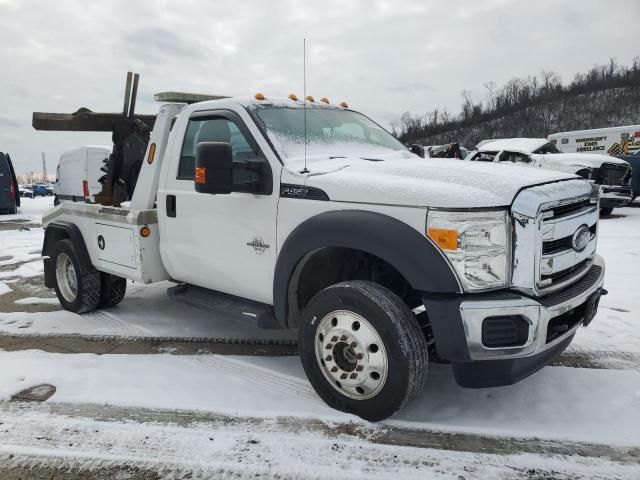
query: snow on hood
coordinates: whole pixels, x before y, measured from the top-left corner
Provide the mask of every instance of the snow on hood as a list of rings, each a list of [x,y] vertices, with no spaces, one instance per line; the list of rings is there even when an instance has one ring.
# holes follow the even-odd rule
[[[302,184],[322,189],[332,200],[349,202],[445,208],[467,208],[509,206],[517,193],[524,187],[561,180],[576,178],[577,176],[551,170],[527,169],[525,173],[519,166],[469,162],[451,159],[422,159],[408,152],[397,152],[375,160],[356,157],[315,157],[307,162],[308,173],[300,173],[304,167],[304,160],[289,161],[283,168],[282,183]]]
[[[554,153],[556,154],[535,155],[541,157],[549,164],[562,164],[568,166],[595,168],[599,168],[604,163],[623,165],[628,166],[628,162],[618,158],[603,154],[585,153]]]

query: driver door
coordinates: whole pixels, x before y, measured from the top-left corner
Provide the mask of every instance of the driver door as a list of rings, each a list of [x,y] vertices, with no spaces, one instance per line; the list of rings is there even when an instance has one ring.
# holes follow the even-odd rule
[[[195,192],[194,182],[195,152],[199,142],[227,142],[231,144],[234,161],[249,160],[268,161],[258,143],[240,116],[228,109],[193,113],[187,125],[175,178],[168,178],[165,203],[158,206],[166,209],[164,257],[170,273],[176,280],[266,303],[272,303],[272,285],[276,254],[276,217],[278,197],[272,192],[278,192],[277,185],[273,185],[273,176],[243,169],[233,169],[234,192],[214,195]]]

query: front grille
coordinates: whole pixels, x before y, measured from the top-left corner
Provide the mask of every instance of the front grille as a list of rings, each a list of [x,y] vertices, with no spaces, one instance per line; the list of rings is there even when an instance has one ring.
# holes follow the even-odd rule
[[[557,240],[548,241],[543,243],[543,255],[550,255],[564,251],[572,248],[572,236],[568,236]],[[597,231],[597,224],[595,224],[590,227],[592,237],[596,235]]]
[[[558,206],[548,211],[552,212],[554,218],[570,215],[590,206],[590,199],[585,200],[580,202],[563,205]]]
[[[589,263],[589,259],[586,259],[570,267],[559,272],[554,273],[550,275],[542,275],[540,279],[544,282],[550,280],[552,284],[562,282],[566,280],[576,274],[580,271]]]
[[[628,182],[628,178],[630,174],[630,168],[624,165],[604,163],[598,170],[596,179],[596,183],[603,185],[623,185]]]

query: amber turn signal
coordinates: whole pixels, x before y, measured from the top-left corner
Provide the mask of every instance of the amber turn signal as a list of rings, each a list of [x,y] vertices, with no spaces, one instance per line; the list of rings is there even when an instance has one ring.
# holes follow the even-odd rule
[[[204,167],[196,167],[195,170],[195,183],[198,184],[205,184],[206,182],[206,168]]]
[[[429,228],[427,233],[430,238],[441,248],[445,250],[456,250],[458,247],[457,232],[456,230],[436,228]]]
[[[149,236],[151,232],[149,228],[150,227],[144,226],[140,229],[140,235],[145,238]]]
[[[149,152],[147,162],[149,163],[147,164],[152,164],[154,160],[156,148],[156,144],[154,143],[152,143],[149,148]]]

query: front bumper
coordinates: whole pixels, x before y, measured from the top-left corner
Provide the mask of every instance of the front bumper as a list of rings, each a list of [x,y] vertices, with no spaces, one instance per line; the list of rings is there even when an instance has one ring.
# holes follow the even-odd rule
[[[600,185],[599,184],[600,198],[600,208],[610,208],[623,207],[632,201],[633,193],[630,186]]]
[[[460,385],[468,387],[482,387],[512,384],[533,373],[548,363],[568,346],[577,330],[585,319],[587,305],[590,309],[593,302],[587,303],[602,290],[604,279],[604,261],[596,255],[588,272],[579,280],[563,290],[545,297],[533,298],[509,291],[483,294],[465,295],[450,298],[423,296],[423,301],[429,317],[439,356],[452,362],[455,376]],[[486,346],[483,337],[483,322],[488,318],[516,316],[525,320],[528,325],[528,332],[518,346],[492,348]]]

